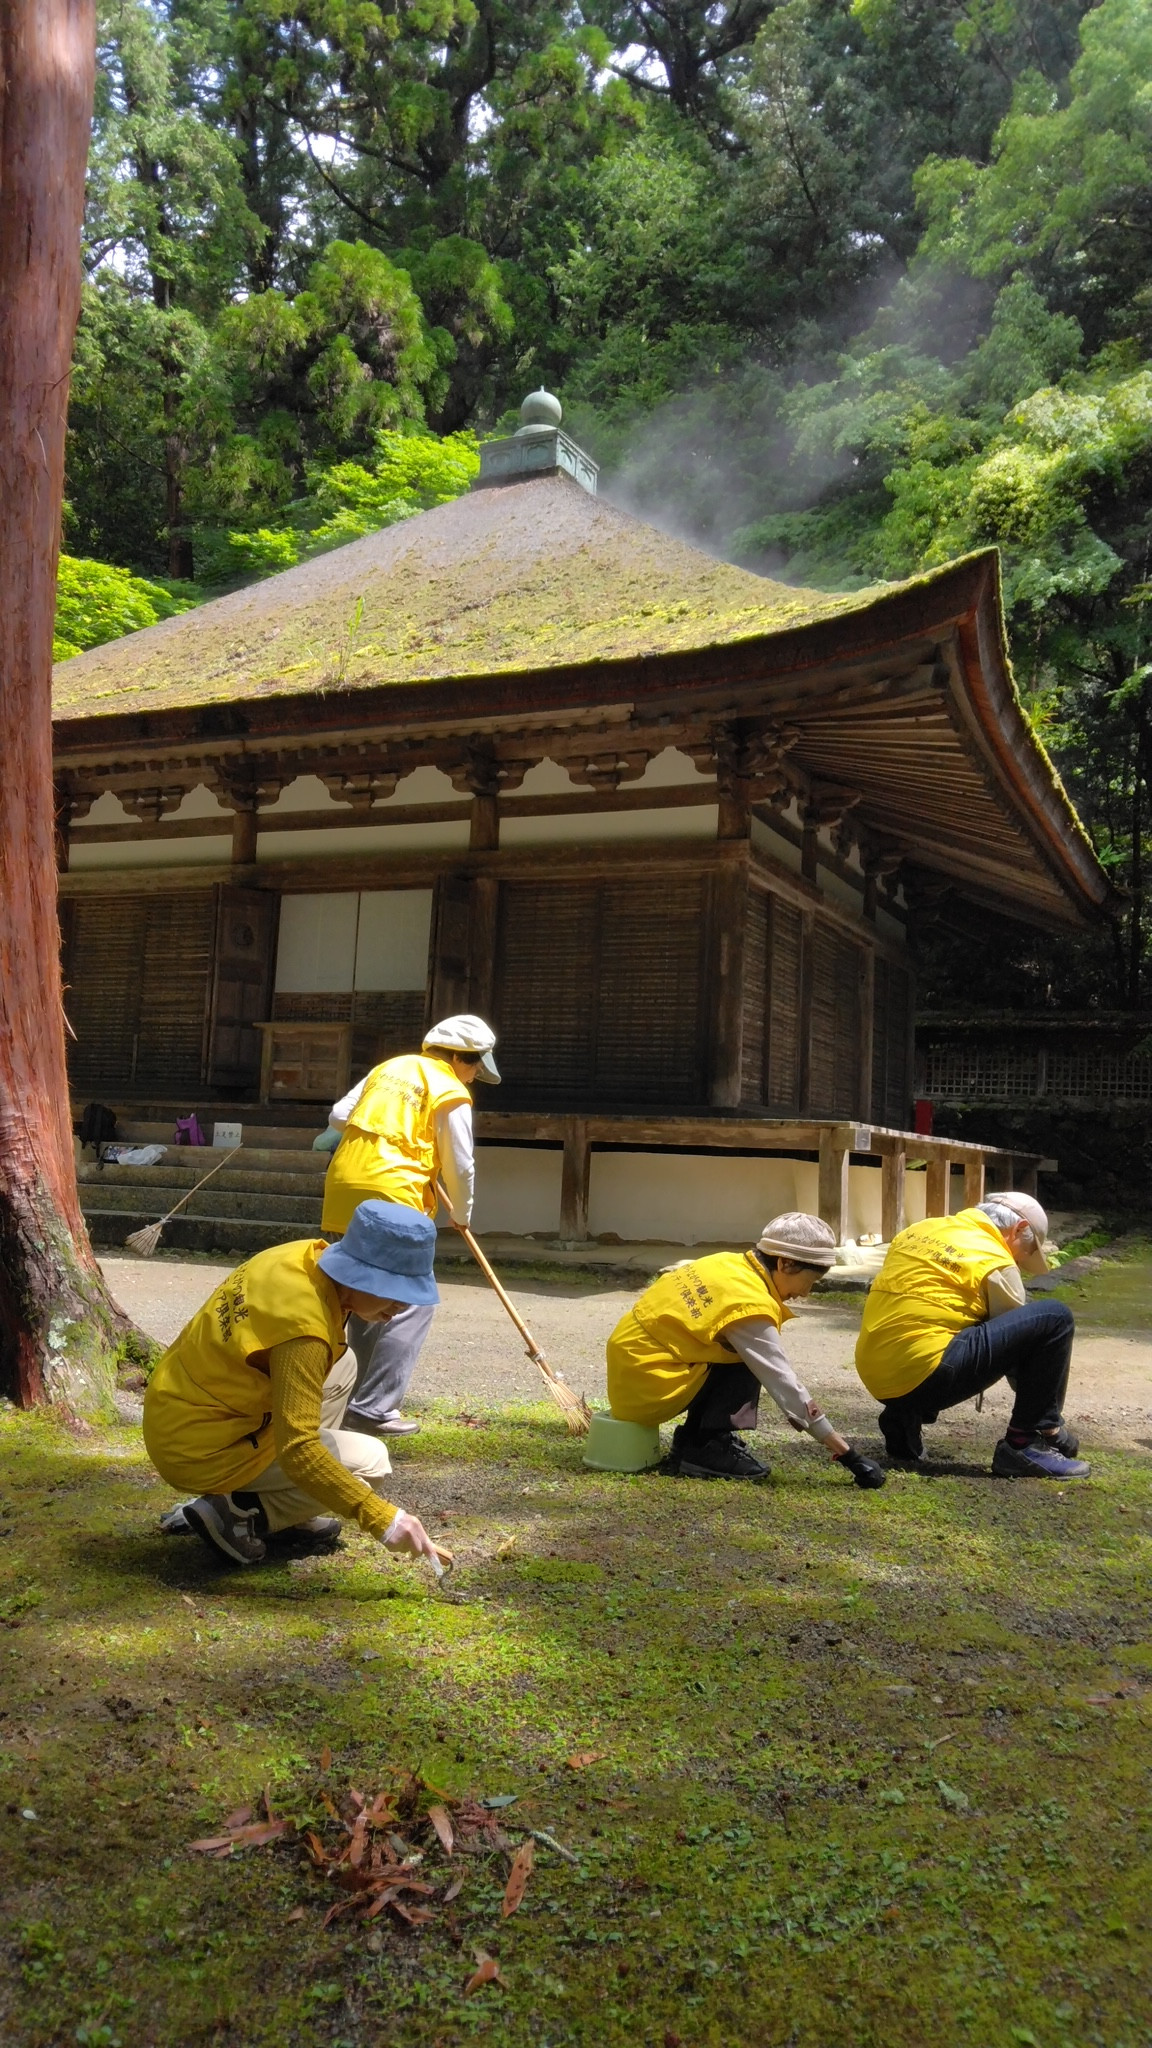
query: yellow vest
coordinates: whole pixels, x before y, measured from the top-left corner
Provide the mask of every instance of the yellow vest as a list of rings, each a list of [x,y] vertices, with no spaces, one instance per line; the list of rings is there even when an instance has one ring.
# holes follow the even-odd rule
[[[896,1235],[868,1295],[855,1355],[857,1370],[868,1391],[879,1400],[894,1399],[917,1388],[936,1368],[953,1335],[987,1317],[984,1283],[989,1274],[1012,1264],[1011,1254],[995,1225],[978,1209],[965,1209],[950,1217],[930,1218]]]
[[[433,1216],[436,1211],[435,1177],[438,1169],[434,1125],[437,1112],[472,1102],[470,1092],[446,1061],[429,1055],[402,1055],[381,1064],[369,1074],[327,1171],[321,1228],[333,1234],[343,1234],[361,1200],[378,1199],[411,1207]]]
[[[793,1314],[775,1293],[753,1253],[716,1253],[678,1266],[659,1276],[619,1322],[607,1345],[607,1389],[612,1414],[619,1419],[654,1424],[683,1412],[704,1382],[710,1363],[737,1363],[738,1355],[722,1334],[729,1325],[749,1318],[769,1318],[778,1330]]]
[[[229,1275],[181,1332],[153,1371],[144,1397],[143,1438],[153,1465],[170,1484],[202,1493],[225,1492],[250,1486],[275,1458],[268,1352],[281,1342],[314,1337],[327,1345],[331,1361],[345,1350],[344,1319],[335,1288],[315,1262],[326,1247],[321,1240],[305,1240],[260,1251]]]

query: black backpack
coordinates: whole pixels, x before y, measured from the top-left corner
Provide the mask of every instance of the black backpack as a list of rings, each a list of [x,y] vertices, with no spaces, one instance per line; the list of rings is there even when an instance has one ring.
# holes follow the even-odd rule
[[[90,1103],[84,1109],[78,1129],[78,1135],[82,1144],[98,1146],[115,1138],[117,1118],[114,1111],[99,1103]]]

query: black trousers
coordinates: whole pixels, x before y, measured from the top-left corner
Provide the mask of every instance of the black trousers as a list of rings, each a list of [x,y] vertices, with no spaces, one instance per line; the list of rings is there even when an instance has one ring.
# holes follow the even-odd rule
[[[706,1378],[685,1412],[681,1426],[685,1442],[701,1444],[716,1436],[756,1427],[760,1383],[747,1365],[739,1358],[730,1363],[714,1363],[709,1366]]]
[[[1010,1427],[1033,1434],[1059,1428],[1067,1385],[1075,1321],[1066,1303],[1038,1299],[990,1320],[974,1324],[952,1337],[935,1371],[909,1393],[886,1403],[885,1414],[910,1416],[922,1422],[933,1423],[941,1411],[969,1399],[1006,1377],[1016,1392]]]

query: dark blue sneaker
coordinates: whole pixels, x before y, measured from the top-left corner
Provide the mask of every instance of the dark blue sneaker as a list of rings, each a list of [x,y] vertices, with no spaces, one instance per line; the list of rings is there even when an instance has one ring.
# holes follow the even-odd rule
[[[1060,1428],[1052,1435],[1044,1435],[1042,1440],[1045,1446],[1057,1450],[1068,1458],[1076,1459],[1079,1448],[1079,1438],[1062,1422]]]
[[[996,1477],[1034,1477],[1044,1479],[1069,1480],[1087,1478],[1091,1469],[1087,1463],[1065,1455],[1051,1446],[1047,1438],[1037,1437],[1022,1447],[1012,1446],[1005,1437],[996,1444],[991,1469]]]

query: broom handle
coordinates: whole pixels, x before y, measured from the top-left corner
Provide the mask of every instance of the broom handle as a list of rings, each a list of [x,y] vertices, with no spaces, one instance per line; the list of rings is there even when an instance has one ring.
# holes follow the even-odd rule
[[[242,1149],[241,1145],[235,1147],[189,1190],[186,1194],[162,1220],[166,1224],[192,1197],[201,1188],[236,1155],[238,1151]]]
[[[519,1314],[492,1267],[469,1228],[458,1222],[452,1214],[451,1203],[442,1185],[437,1182],[437,1192],[452,1219],[453,1228],[461,1235],[474,1258],[503,1305],[525,1343],[529,1357],[551,1378],[558,1377],[541,1352],[528,1327]]]

